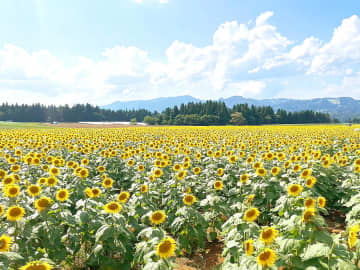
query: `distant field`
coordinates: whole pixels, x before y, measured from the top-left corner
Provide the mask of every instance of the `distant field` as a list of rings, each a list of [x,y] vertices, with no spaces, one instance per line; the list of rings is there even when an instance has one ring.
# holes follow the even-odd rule
[[[33,122],[35,123],[29,122],[6,122],[0,121],[0,128],[50,128],[49,126],[44,123],[39,123]]]

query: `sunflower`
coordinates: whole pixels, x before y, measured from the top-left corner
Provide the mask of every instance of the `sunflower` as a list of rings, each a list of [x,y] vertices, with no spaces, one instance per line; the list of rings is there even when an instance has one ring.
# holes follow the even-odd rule
[[[170,257],[174,255],[176,248],[176,243],[174,239],[170,237],[165,237],[167,238],[163,238],[159,244],[157,245],[157,249],[156,256],[157,254],[160,258],[164,258],[165,259]]]
[[[247,210],[244,215],[244,220],[246,220],[248,222],[252,222],[256,220],[260,214],[259,210],[256,208],[251,208]]]
[[[311,169],[306,169],[302,171],[301,174],[301,178],[306,179],[311,176],[312,172]]]
[[[68,200],[69,196],[69,191],[66,189],[60,189],[57,193],[56,198],[58,201],[63,202],[67,200]]]
[[[15,179],[14,178],[10,176],[6,176],[2,181],[3,186],[10,185],[14,184],[15,183]]]
[[[261,167],[262,168],[257,168],[256,170],[256,174],[259,176],[265,176],[267,173],[266,169],[265,169]]]
[[[49,172],[51,175],[56,177],[57,176],[60,174],[60,170],[58,168],[54,167],[53,167],[49,169]]]
[[[183,180],[187,173],[187,171],[183,170],[181,172],[180,170],[177,174],[177,179],[179,180]]]
[[[40,185],[44,185],[47,181],[47,178],[41,177],[43,178],[39,178],[37,182],[39,186]]]
[[[58,180],[55,176],[51,176],[46,179],[46,184],[51,187],[53,187],[57,184]]]
[[[255,194],[251,194],[247,197],[246,201],[246,205],[250,206],[249,205],[251,204],[255,197]]]
[[[241,183],[246,184],[247,183],[249,179],[249,175],[247,174],[242,174],[240,177],[240,179]]]
[[[20,193],[20,187],[17,185],[9,185],[4,187],[4,191],[6,196],[12,198],[17,197]]]
[[[322,208],[324,208],[326,204],[326,198],[322,197],[318,197],[318,198],[317,202],[318,200],[318,205]]]
[[[229,162],[231,163],[235,163],[237,160],[237,156],[233,155],[229,157]]]
[[[267,248],[259,254],[257,258],[257,261],[260,266],[262,266],[265,270],[265,268],[273,266],[277,258],[276,253],[271,249]]]
[[[348,242],[350,248],[353,248],[356,244],[357,239],[357,235],[359,231],[359,226],[357,225],[353,226],[352,226],[349,231]]]
[[[253,239],[250,239],[246,241],[245,244],[245,248],[246,254],[247,256],[251,256],[253,253],[254,252]]]
[[[224,173],[224,169],[223,168],[219,168],[217,171],[217,175],[220,176],[222,176]]]
[[[166,218],[166,215],[164,211],[159,210],[154,212],[153,212],[150,217],[151,223],[156,225],[160,224],[164,222]]]
[[[223,182],[221,181],[216,181],[214,184],[214,188],[217,190],[222,190],[223,188]]]
[[[293,172],[297,172],[301,170],[301,166],[299,164],[295,164],[293,168]]]
[[[190,194],[187,194],[183,199],[184,204],[188,206],[190,206],[196,202],[196,197]]]
[[[302,192],[303,188],[301,185],[295,184],[291,184],[288,188],[288,194],[292,196],[297,196]]]
[[[260,234],[260,238],[261,242],[262,242],[266,245],[271,245],[274,241],[278,234],[278,231],[273,227],[265,227],[267,228],[263,228]]]
[[[25,213],[25,210],[21,207],[17,206],[13,206],[9,208],[8,209],[6,213],[7,219],[14,222],[20,220],[21,220]]]
[[[308,208],[303,212],[302,216],[302,220],[300,221],[305,222],[311,222],[312,218],[315,216],[316,212],[315,208]]]
[[[26,264],[26,265],[19,268],[19,270],[52,270],[53,268],[52,266],[45,262],[37,261],[33,261]]]
[[[118,213],[122,210],[122,206],[117,202],[112,201],[112,202],[107,203],[104,207],[104,209],[106,213],[110,213],[113,214]]]
[[[0,207],[0,217],[3,215],[4,211],[5,211],[3,206],[1,204]]]
[[[96,197],[100,196],[101,192],[102,191],[98,188],[94,188],[92,189],[91,190],[92,198],[96,198]]]
[[[312,177],[307,178],[306,181],[306,185],[308,188],[312,188],[314,186],[317,181],[316,177],[310,176]]]
[[[8,252],[10,249],[12,242],[12,238],[10,236],[3,234],[0,238],[0,252]]]
[[[37,208],[38,212],[40,212],[46,209],[51,203],[52,202],[50,198],[44,196],[39,199],[35,201],[35,207]]]
[[[312,198],[307,198],[304,202],[305,209],[306,208],[311,208],[315,207],[315,200]]]
[[[1,169],[0,170],[0,179],[2,179],[6,177],[7,176],[7,172],[5,170]]]
[[[130,193],[125,191],[123,192],[122,192],[118,195],[117,200],[121,203],[126,203],[128,200],[130,196]]]
[[[106,169],[104,166],[98,166],[97,168],[98,172],[103,173],[107,170]]]
[[[19,172],[21,168],[19,165],[12,165],[10,169],[12,173],[13,172]]]
[[[80,178],[84,178],[88,177],[89,173],[88,169],[84,168],[82,168],[79,173]]]
[[[271,174],[274,176],[278,175],[281,169],[279,168],[281,167],[273,167],[271,170]]]
[[[195,174],[199,174],[201,171],[202,170],[198,167],[197,167],[193,168],[194,175]]]
[[[40,186],[36,185],[30,185],[29,187],[28,185],[27,191],[30,196],[35,197],[40,195],[41,190],[42,190]]]
[[[106,188],[111,188],[113,185],[113,180],[110,178],[105,178],[102,183],[102,185]]]
[[[146,193],[148,190],[148,185],[145,184],[141,186],[141,193]]]
[[[161,177],[163,175],[163,171],[160,169],[158,168],[153,171],[153,176],[157,178]]]
[[[176,170],[176,172],[181,170],[182,169],[182,165],[178,163],[177,163],[175,164],[174,164],[173,169],[175,172]]]

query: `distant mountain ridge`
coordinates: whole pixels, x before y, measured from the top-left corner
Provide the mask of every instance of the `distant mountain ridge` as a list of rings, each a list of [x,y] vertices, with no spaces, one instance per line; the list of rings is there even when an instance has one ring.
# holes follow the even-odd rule
[[[282,109],[293,112],[295,111],[310,110],[317,112],[327,112],[332,116],[344,120],[349,118],[360,117],[360,100],[357,100],[350,97],[326,98],[319,98],[303,100],[279,98],[273,99],[257,99],[245,98],[241,96],[234,96],[227,98],[220,98],[219,100],[224,102],[230,108],[237,104],[242,104],[246,103],[250,105],[261,106],[271,106],[275,111],[278,109]],[[123,101],[118,101],[108,105],[103,106],[102,108],[116,110],[144,109],[161,112],[168,107],[180,106],[183,103],[206,101],[204,100],[198,99],[188,95],[185,96],[157,98],[149,100]]]

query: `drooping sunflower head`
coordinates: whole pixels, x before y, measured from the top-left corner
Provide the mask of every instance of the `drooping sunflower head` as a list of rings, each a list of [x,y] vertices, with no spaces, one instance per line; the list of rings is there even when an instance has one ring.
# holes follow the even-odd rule
[[[157,250],[156,255],[157,255],[161,258],[168,258],[174,255],[176,248],[176,243],[174,239],[170,237],[165,237],[167,238],[163,238],[159,244],[157,246]]]
[[[291,184],[288,188],[288,194],[292,196],[297,196],[302,192],[303,188],[301,185],[297,184]]]
[[[190,206],[196,202],[196,197],[190,194],[187,194],[183,199],[184,204],[188,206]]]
[[[164,222],[166,218],[166,215],[164,211],[160,210],[153,212],[150,217],[150,219],[151,223],[156,225],[160,224]]]
[[[302,216],[302,220],[300,221],[308,223],[311,222],[312,218],[316,215],[316,211],[315,208],[308,208],[303,212]]]
[[[217,190],[222,190],[223,188],[223,182],[221,181],[216,181],[214,184],[214,188]]]
[[[267,248],[259,254],[257,258],[257,261],[260,266],[264,269],[268,267],[270,267],[274,265],[276,261],[277,257],[275,252],[271,249]]]
[[[260,234],[260,239],[265,245],[269,245],[273,243],[276,238],[278,234],[278,231],[273,227],[265,227],[267,228],[263,228]]]
[[[246,241],[245,244],[245,251],[247,256],[251,256],[253,253],[254,252],[253,239],[250,239]]]
[[[130,196],[130,193],[125,191],[122,192],[118,195],[117,200],[121,203],[126,203],[128,200]]]
[[[29,187],[28,185],[27,191],[30,196],[35,197],[40,195],[41,190],[42,190],[40,186],[36,185],[30,185]]]
[[[251,208],[247,210],[244,215],[244,220],[246,220],[248,222],[252,222],[256,220],[260,214],[259,210],[256,208]]]
[[[40,212],[46,209],[52,202],[53,201],[49,198],[44,196],[39,199],[35,201],[35,207],[37,208],[38,212]]]
[[[8,252],[10,249],[12,242],[12,238],[9,236],[5,234],[3,234],[0,238],[0,252]]]
[[[33,261],[26,264],[26,265],[18,269],[21,270],[51,270],[54,268],[51,265],[45,262],[37,261]]]
[[[249,206],[253,201],[255,197],[255,194],[251,194],[247,197],[246,201],[246,205],[248,205]]]
[[[112,202],[107,203],[104,207],[105,212],[108,213],[109,213],[113,214],[118,213],[121,211],[122,207],[118,202],[116,202],[112,201]]]
[[[322,208],[324,208],[326,205],[326,198],[322,197],[318,197],[318,205]]]
[[[25,212],[24,208],[17,206],[11,206],[13,207],[9,207],[6,213],[7,219],[14,222],[20,220],[21,220],[25,213]]]
[[[69,196],[69,191],[66,189],[60,189],[57,193],[56,198],[58,201],[63,202],[67,200],[68,200]]]

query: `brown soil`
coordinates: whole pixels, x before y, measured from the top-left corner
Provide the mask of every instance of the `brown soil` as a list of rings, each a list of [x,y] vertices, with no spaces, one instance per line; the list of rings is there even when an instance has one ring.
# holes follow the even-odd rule
[[[179,265],[174,269],[179,270],[212,270],[217,268],[215,267],[222,263],[223,259],[221,256],[223,248],[223,243],[219,242],[209,242],[206,247],[205,252],[201,253],[196,253],[191,256],[191,258],[181,257],[176,258],[176,263]]]

